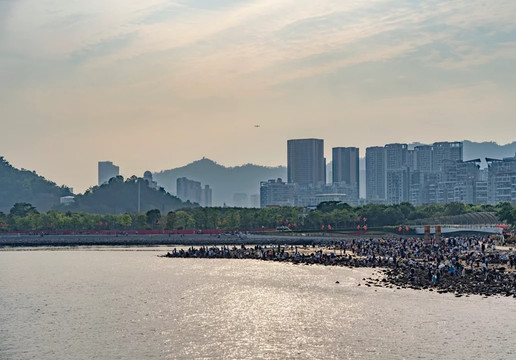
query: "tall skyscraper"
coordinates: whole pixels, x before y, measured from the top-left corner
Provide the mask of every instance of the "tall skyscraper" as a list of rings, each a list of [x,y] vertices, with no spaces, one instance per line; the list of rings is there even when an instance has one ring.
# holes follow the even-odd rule
[[[119,175],[119,167],[115,165],[110,161],[99,161],[98,164],[98,185],[100,186],[109,182],[110,179]]]
[[[359,149],[355,147],[337,147],[332,149],[332,183],[335,184],[345,183],[347,185],[352,186],[355,190],[358,197],[359,194],[359,186],[360,181],[359,176]]]
[[[386,201],[386,153],[384,147],[370,147],[366,149],[366,197],[368,201]]]
[[[324,148],[324,142],[320,139],[294,139],[287,141],[287,171],[288,183],[295,183],[304,186],[320,186],[325,184],[325,171]]]

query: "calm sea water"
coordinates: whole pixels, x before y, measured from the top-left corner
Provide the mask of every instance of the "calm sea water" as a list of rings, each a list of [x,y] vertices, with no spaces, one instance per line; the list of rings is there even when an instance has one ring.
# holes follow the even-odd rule
[[[223,359],[400,359],[516,359],[516,300],[509,298],[456,297],[426,292],[357,286],[371,271],[317,266],[304,266],[247,260],[170,259],[155,257],[160,251],[0,251],[0,359]]]

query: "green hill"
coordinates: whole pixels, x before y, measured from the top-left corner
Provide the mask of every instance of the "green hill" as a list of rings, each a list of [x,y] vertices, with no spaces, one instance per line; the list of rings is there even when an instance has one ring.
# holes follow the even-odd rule
[[[160,210],[162,214],[181,208],[199,206],[188,202],[184,203],[178,198],[167,193],[163,188],[157,189],[148,186],[148,183],[144,180],[135,176],[124,181],[121,175],[110,180],[108,184],[92,187],[83,194],[75,196],[75,203],[67,206],[59,206],[58,210],[66,210],[91,213],[104,214],[111,214],[134,213],[138,212],[138,186],[140,189],[140,211],[145,212],[152,209],[156,209]]]
[[[72,195],[69,189],[65,186],[60,187],[33,172],[27,170],[14,168],[11,164],[2,157],[0,157],[0,211],[4,212],[8,212],[14,204],[24,202],[33,204],[38,210],[47,211],[59,204],[60,197],[65,196]]]

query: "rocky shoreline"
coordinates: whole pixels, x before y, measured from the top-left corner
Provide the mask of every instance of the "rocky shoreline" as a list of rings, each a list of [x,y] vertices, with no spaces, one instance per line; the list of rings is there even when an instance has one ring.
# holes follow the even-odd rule
[[[316,246],[258,246],[250,247],[240,246],[202,247],[176,250],[160,256],[170,258],[204,258],[249,259],[290,263],[296,265],[313,265],[374,268],[378,270],[373,276],[363,279],[364,283],[356,286],[370,286],[400,289],[405,288],[453,294],[457,297],[473,295],[487,296],[511,296],[516,298],[516,273],[514,269],[516,262],[511,251],[506,250],[486,249],[485,243],[478,242],[480,251],[452,251],[445,257],[440,250],[448,250],[446,244],[432,245],[426,249],[431,249],[430,253],[423,251],[425,248],[419,239],[413,242],[418,245],[413,247],[401,240],[389,243],[388,249],[397,249],[388,255],[376,241],[368,242],[363,241],[322,247]],[[371,253],[370,249],[376,249],[377,253]]]
[[[480,273],[473,273],[471,272],[464,276],[446,277],[442,277],[440,282],[433,282],[425,277],[425,273],[419,269],[415,271],[416,279],[414,279],[410,269],[396,268],[391,269],[381,269],[381,275],[375,278],[364,278],[366,286],[376,286],[401,289],[402,288],[408,288],[416,290],[422,290],[435,291],[438,293],[452,293],[457,297],[473,295],[480,295],[485,297],[492,296],[511,296],[516,298],[516,284],[514,280],[514,276],[499,272],[497,273],[489,272],[487,277]]]

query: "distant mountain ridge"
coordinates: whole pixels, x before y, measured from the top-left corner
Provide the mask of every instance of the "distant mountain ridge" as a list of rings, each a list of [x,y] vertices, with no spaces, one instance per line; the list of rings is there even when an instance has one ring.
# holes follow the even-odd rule
[[[260,181],[266,181],[270,179],[282,178],[286,182],[286,167],[282,166],[274,167],[269,167],[250,164],[233,167],[226,167],[206,158],[204,158],[181,167],[163,171],[153,174],[154,180],[172,194],[177,194],[176,184],[177,178],[186,177],[192,180],[199,181],[204,185],[209,185],[213,190],[213,206],[221,206],[225,203],[229,206],[233,206],[233,195],[236,193],[245,193],[249,196],[259,194],[259,187]]]
[[[464,160],[469,160],[479,158],[484,162],[486,157],[491,158],[497,158],[501,159],[507,157],[514,157],[516,153],[516,141],[504,145],[500,145],[495,142],[475,142],[464,140],[463,142]]]

